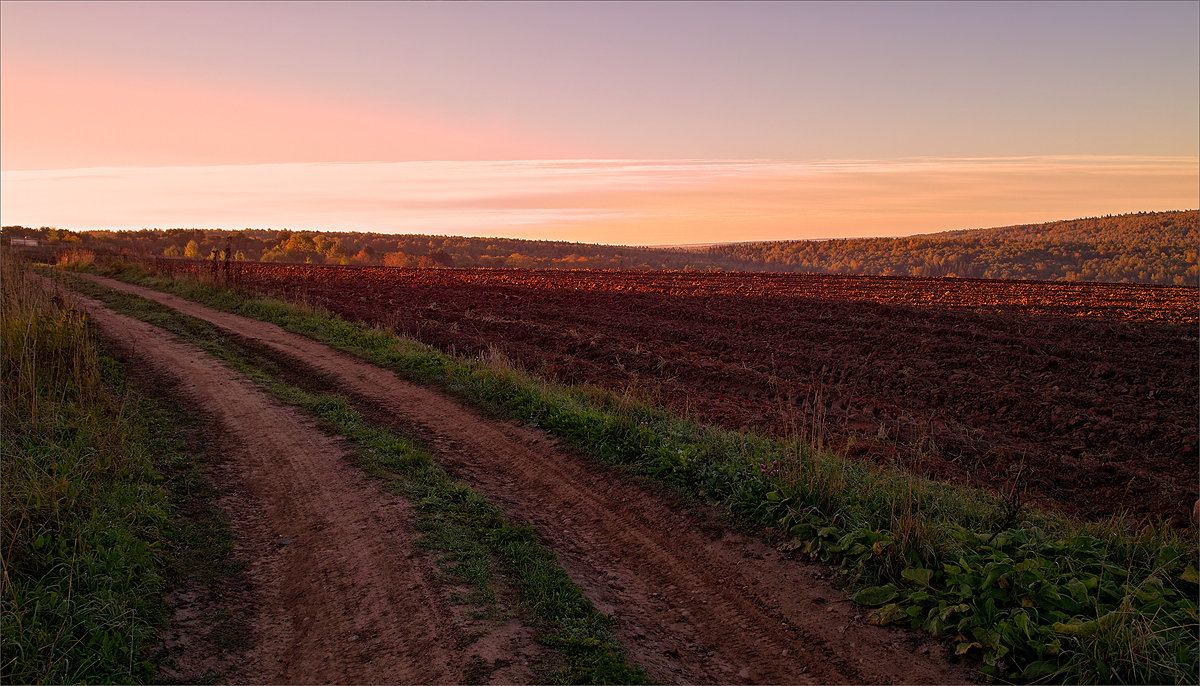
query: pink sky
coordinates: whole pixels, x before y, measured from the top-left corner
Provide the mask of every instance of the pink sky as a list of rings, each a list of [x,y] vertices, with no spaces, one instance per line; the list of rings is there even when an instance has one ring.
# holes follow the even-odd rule
[[[81,229],[191,226],[308,228],[507,236],[649,244],[897,234],[1197,206],[1200,195],[1200,44],[1196,3],[937,4],[817,3],[6,3],[0,4],[0,222]]]
[[[109,72],[43,62],[27,65],[5,61],[0,69],[5,97],[0,104],[4,135],[2,155],[6,169],[71,168],[97,166],[169,166],[185,162],[191,165],[326,161],[352,162],[423,159],[515,159],[536,150],[545,154],[570,149],[551,137],[497,123],[386,105],[369,100],[329,99],[282,87],[198,80],[183,82],[154,74]]]
[[[82,228],[200,227],[209,228],[278,228],[492,236],[630,244],[679,244],[730,241],[896,235],[1033,222],[1153,209],[1182,209],[1194,206],[1200,187],[1196,161],[1190,158],[1076,157],[941,159],[799,163],[746,160],[565,160],[465,162],[316,163],[177,167],[118,167],[4,172],[5,193],[0,198],[4,224]]]

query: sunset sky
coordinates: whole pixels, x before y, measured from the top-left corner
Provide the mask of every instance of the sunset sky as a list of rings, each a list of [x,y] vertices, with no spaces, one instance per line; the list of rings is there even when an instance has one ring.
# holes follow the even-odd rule
[[[0,3],[0,222],[69,228],[245,227],[428,233],[650,244],[907,234],[1137,211],[1196,208],[1200,199],[1200,3],[435,3],[5,2]]]

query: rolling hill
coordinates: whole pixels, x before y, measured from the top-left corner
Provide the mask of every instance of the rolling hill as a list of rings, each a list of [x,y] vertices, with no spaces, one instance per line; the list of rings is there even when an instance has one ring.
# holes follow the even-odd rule
[[[128,231],[72,231],[49,228],[3,227],[3,239],[35,239],[42,245],[120,252],[136,256],[205,259],[229,249],[234,259],[299,263],[378,264],[402,267],[458,267],[723,270],[1047,280],[1126,282],[1183,285],[1197,285],[1198,210],[1139,213],[993,228],[960,230],[906,237],[760,242],[687,247],[638,247],[494,238],[248,229],[239,231],[180,229]]]

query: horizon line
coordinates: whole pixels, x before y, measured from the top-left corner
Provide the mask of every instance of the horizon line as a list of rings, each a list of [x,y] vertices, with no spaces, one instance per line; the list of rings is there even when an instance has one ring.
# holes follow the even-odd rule
[[[96,231],[121,232],[156,231],[205,231],[226,232],[259,231],[272,232],[287,231],[293,234],[316,233],[354,233],[368,235],[444,238],[459,238],[471,240],[506,240],[543,243],[561,243],[575,245],[656,250],[657,249],[700,248],[731,245],[749,245],[775,243],[822,242],[841,240],[903,239],[944,234],[1053,224],[1068,222],[1149,214],[1163,214],[1193,212],[1200,212],[1200,207],[1179,209],[1145,210],[1117,213],[1098,214],[1045,221],[940,230],[893,236],[874,235],[817,237],[789,239],[732,241],[713,241],[694,243],[664,243],[643,245],[547,239],[516,238],[507,236],[412,233],[392,233],[373,231],[306,229],[298,229],[263,227],[246,227],[238,229],[219,227],[191,227],[91,228],[64,228],[52,226],[33,227],[21,225],[3,225],[0,229],[22,229],[32,231],[44,229],[62,230],[84,233]]]

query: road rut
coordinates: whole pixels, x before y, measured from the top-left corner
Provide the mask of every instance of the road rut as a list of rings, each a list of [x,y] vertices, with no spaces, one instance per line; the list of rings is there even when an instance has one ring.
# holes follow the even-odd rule
[[[173,295],[104,278],[88,276],[98,283],[144,297],[211,323],[295,361],[300,366],[335,380],[344,392],[365,400],[426,440],[446,467],[519,519],[530,522],[558,554],[565,569],[598,608],[619,620],[618,632],[633,661],[644,667],[654,681],[672,683],[962,683],[979,679],[968,669],[951,661],[943,645],[917,633],[868,625],[858,610],[824,579],[828,568],[789,559],[756,539],[699,525],[695,517],[677,511],[659,495],[563,449],[545,432],[491,419],[440,392],[410,383],[388,371],[272,324],[222,312]]]
[[[229,514],[239,556],[250,561],[244,573],[251,584],[254,607],[247,609],[253,642],[231,649],[240,655],[224,678],[233,683],[462,683],[469,647],[456,609],[437,580],[437,565],[432,556],[417,549],[412,508],[407,501],[388,494],[349,462],[345,444],[322,433],[292,409],[282,406],[225,364],[149,324],[113,312],[94,300],[77,294],[72,297],[105,337],[176,385],[177,392],[210,413],[225,434],[213,437],[224,457],[214,476],[225,495],[222,504]],[[202,677],[213,666],[208,656],[192,656],[185,646],[171,674],[184,682]],[[511,658],[532,643],[532,633],[505,629],[513,644],[500,649]],[[527,681],[529,670],[492,674],[501,681]]]

